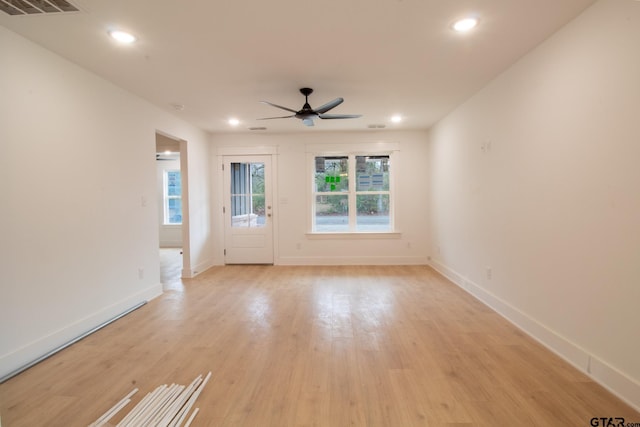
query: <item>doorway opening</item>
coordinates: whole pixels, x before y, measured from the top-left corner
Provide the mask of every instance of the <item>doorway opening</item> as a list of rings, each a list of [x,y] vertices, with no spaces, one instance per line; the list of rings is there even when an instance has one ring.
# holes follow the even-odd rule
[[[158,206],[158,224],[160,259],[160,278],[165,290],[172,287],[181,286],[181,279],[184,263],[185,252],[183,248],[185,228],[183,212],[186,201],[185,181],[183,177],[184,170],[181,164],[185,163],[181,157],[181,153],[184,142],[156,132],[156,174]]]

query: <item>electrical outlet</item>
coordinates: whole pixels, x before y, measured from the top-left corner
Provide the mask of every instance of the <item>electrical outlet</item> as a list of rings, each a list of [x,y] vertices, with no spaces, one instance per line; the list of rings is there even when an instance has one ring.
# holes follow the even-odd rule
[[[490,267],[486,267],[486,275],[487,279],[491,280],[492,278],[492,268]]]
[[[139,279],[144,279],[144,268],[138,268],[138,275]]]

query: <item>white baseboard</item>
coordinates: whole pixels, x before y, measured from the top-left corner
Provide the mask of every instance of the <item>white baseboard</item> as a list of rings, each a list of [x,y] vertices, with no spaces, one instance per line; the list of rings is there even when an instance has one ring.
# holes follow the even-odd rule
[[[141,303],[155,298],[162,294],[162,284],[156,284],[141,291],[86,317],[38,339],[20,348],[0,356],[0,379],[25,366],[91,330]]]
[[[159,245],[160,248],[182,248],[182,241],[180,240],[164,240],[166,241],[161,241]]]
[[[619,371],[605,362],[597,358],[568,339],[555,332],[470,280],[466,278],[444,264],[431,260],[428,264],[438,272],[485,304],[554,353],[588,376],[635,409],[640,411],[640,384],[635,380]]]
[[[288,257],[278,257],[274,264],[279,265],[289,265],[293,266],[298,265],[384,265],[427,265],[428,261],[427,257],[417,256],[401,256],[397,257],[381,256],[370,256],[361,257],[357,256],[327,257]]]
[[[215,265],[214,260],[210,259],[211,260],[206,260],[201,262],[197,264],[189,270],[182,269],[182,278],[193,278],[212,267]]]

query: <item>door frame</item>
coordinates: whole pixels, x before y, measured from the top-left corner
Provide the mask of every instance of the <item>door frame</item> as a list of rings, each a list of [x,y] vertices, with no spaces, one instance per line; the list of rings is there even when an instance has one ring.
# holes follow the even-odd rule
[[[218,187],[220,192],[219,207],[217,211],[220,215],[218,223],[220,226],[219,250],[217,252],[222,260],[221,265],[225,265],[224,249],[226,242],[223,208],[225,204],[225,193],[224,184],[226,171],[222,171],[225,161],[225,157],[248,156],[246,157],[259,156],[271,156],[271,170],[272,222],[273,265],[277,265],[279,257],[279,237],[278,186],[278,149],[274,146],[257,146],[255,147],[219,147],[217,151],[218,163],[219,183]]]
[[[157,134],[178,142],[179,150],[179,157],[181,177],[182,218],[181,233],[182,264],[181,273],[181,278],[192,278],[193,274],[191,267],[190,233],[189,202],[188,160],[188,151],[187,147],[188,141],[158,129],[155,129],[154,138],[156,142],[153,147],[157,147]]]

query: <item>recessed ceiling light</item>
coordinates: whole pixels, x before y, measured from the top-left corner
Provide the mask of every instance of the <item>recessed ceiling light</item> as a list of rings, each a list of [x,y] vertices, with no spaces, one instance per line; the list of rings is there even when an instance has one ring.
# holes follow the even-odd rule
[[[469,31],[475,27],[476,27],[478,23],[478,19],[474,18],[466,18],[456,21],[453,25],[453,29],[458,32],[465,32]]]
[[[113,31],[109,31],[109,35],[118,42],[126,44],[130,44],[136,41],[136,37],[129,33],[123,31],[117,30],[111,30]]]
[[[395,115],[391,117],[391,121],[394,123],[398,123],[402,121],[402,117],[399,115]]]
[[[240,121],[238,119],[234,118],[230,118],[228,121],[228,124],[232,126],[236,126],[239,125]]]

